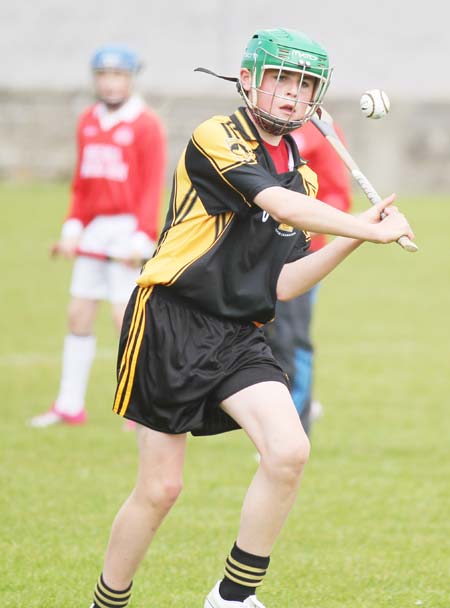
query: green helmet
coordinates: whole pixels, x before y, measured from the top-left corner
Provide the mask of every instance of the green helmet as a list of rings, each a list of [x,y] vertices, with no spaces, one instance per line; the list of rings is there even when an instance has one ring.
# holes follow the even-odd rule
[[[286,29],[278,28],[257,31],[252,37],[247,46],[240,67],[248,69],[251,74],[251,90],[247,93],[240,82],[239,91],[257,123],[269,133],[280,135],[287,133],[299,127],[312,117],[321,103],[328,87],[331,76],[332,69],[329,65],[328,53],[322,46],[302,33]],[[300,73],[302,79],[306,76],[316,78],[316,84],[312,101],[308,102],[304,117],[300,120],[283,120],[257,107],[257,93],[259,89],[266,69],[278,69],[280,74],[284,71],[294,71]]]

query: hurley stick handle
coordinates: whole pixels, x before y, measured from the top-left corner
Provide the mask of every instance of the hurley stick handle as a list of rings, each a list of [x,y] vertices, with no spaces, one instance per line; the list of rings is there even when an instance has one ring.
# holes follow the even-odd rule
[[[321,118],[316,115],[311,118],[311,121],[314,125],[331,144],[371,203],[376,204],[382,200],[375,189],[360,169],[338,136],[333,125],[333,120],[329,113],[322,109],[320,114]],[[404,249],[409,252],[417,252],[418,246],[405,235],[397,239],[397,243]],[[381,217],[385,217],[384,213]]]

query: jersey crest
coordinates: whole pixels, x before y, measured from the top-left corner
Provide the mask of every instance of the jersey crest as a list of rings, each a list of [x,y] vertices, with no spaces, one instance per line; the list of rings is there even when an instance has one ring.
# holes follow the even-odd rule
[[[255,154],[253,150],[249,144],[245,140],[234,137],[230,137],[225,140],[225,142],[228,148],[232,153],[239,161],[247,163],[252,162],[256,162]]]

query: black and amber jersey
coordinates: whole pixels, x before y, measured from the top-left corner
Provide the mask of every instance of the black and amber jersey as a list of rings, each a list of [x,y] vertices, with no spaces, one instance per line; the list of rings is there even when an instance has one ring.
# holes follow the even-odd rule
[[[299,156],[296,146],[290,136],[285,136],[290,150],[292,170],[278,175],[270,156],[243,107],[230,116],[216,116],[203,123],[195,130],[176,168],[168,213],[154,256],[145,266],[137,284],[142,286],[165,285],[203,310],[218,316],[239,320],[265,323],[273,318],[276,300],[276,284],[283,265],[304,256],[310,240],[307,233],[277,222],[254,203],[255,196],[268,187],[279,186],[315,197],[317,190],[317,177]]]

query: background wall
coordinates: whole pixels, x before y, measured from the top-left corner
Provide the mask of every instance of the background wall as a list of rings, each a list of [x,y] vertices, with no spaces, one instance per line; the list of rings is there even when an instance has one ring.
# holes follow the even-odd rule
[[[0,176],[4,178],[57,178],[70,176],[74,155],[73,133],[78,112],[91,100],[88,62],[93,50],[102,43],[119,42],[133,46],[143,57],[147,67],[139,77],[139,89],[163,118],[170,138],[170,172],[194,125],[211,114],[232,111],[239,101],[232,85],[192,71],[200,64],[224,74],[236,75],[247,38],[259,27],[285,26],[305,31],[328,48],[335,71],[327,105],[346,131],[349,146],[363,169],[382,191],[427,192],[445,192],[450,190],[450,174],[447,170],[450,147],[450,80],[443,72],[450,50],[442,1],[428,0],[426,13],[419,4],[416,9],[408,0],[378,1],[375,10],[354,0],[336,2],[326,0],[315,6],[298,3],[281,10],[279,3],[263,0],[257,2],[202,0],[187,3],[140,0],[98,2],[57,0],[42,0],[38,3],[17,2],[13,5],[0,0],[0,53],[3,59],[0,75]],[[392,98],[391,114],[381,121],[366,120],[359,112],[359,96],[366,88],[384,88]]]

